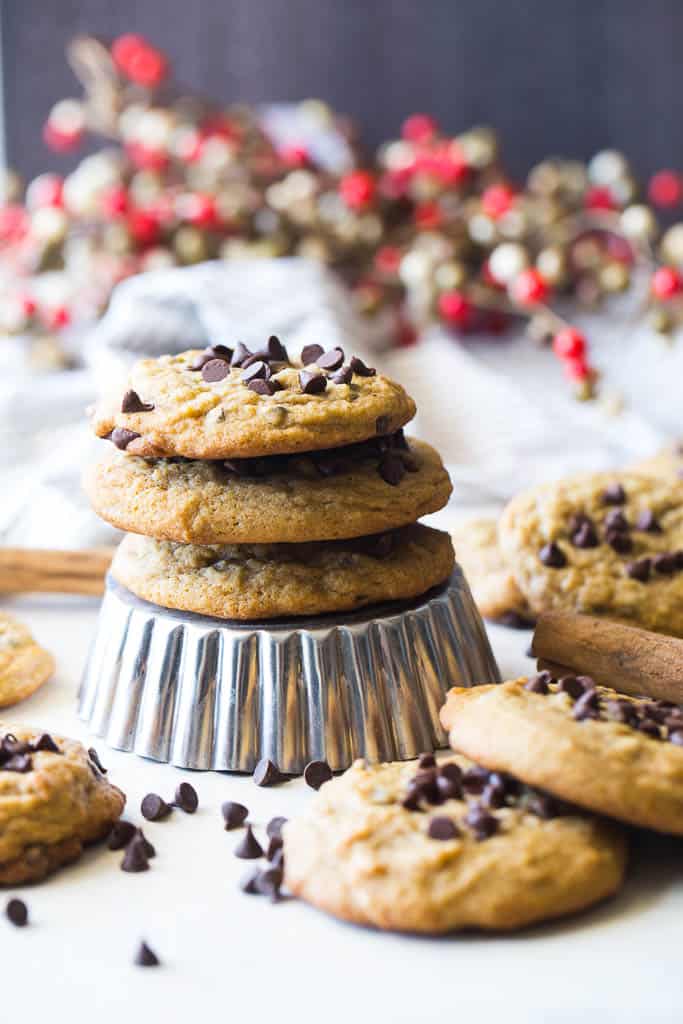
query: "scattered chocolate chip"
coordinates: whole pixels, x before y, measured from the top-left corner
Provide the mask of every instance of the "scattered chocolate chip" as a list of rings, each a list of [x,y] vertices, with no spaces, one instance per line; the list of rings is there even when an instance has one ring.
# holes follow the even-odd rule
[[[391,452],[387,452],[382,457],[378,466],[378,472],[384,481],[393,486],[397,486],[403,479],[406,471],[403,461],[401,457]]]
[[[278,784],[284,781],[284,777],[275,763],[268,759],[264,758],[258,762],[253,773],[253,780],[255,784],[261,787],[266,787]]]
[[[569,675],[560,678],[558,682],[558,690],[569,695],[572,698],[576,700],[584,694],[585,690],[584,686],[576,676]]]
[[[604,525],[607,530],[611,530],[619,532],[628,532],[630,529],[630,525],[620,509],[613,509],[605,516]]]
[[[273,902],[277,902],[280,898],[280,889],[283,879],[283,873],[281,867],[272,866],[260,872],[258,876],[257,883],[258,890],[261,894],[266,896]]]
[[[266,827],[266,833],[269,838],[278,837],[280,836],[283,825],[287,822],[288,818],[281,816],[276,816],[269,821]]]
[[[565,554],[556,542],[550,542],[541,548],[539,554],[539,558],[542,563],[548,567],[555,568],[561,568],[566,566],[567,562]]]
[[[43,733],[34,745],[34,750],[37,752],[41,751],[61,754],[61,751],[50,734]]]
[[[146,942],[142,941],[138,949],[134,959],[134,964],[138,966],[149,967],[158,966],[160,962],[157,956],[150,948]]]
[[[421,808],[421,803],[422,795],[421,791],[417,788],[410,786],[405,797],[401,800],[401,806],[405,809],[412,811],[419,811]]]
[[[606,542],[619,554],[627,554],[633,549],[633,543],[629,534],[620,530],[615,530],[611,529],[606,531],[605,538]]]
[[[315,760],[308,763],[304,770],[304,780],[313,789],[318,790],[326,782],[331,780],[333,776],[332,770],[326,761],[319,760]]]
[[[675,573],[679,568],[677,555],[665,553],[652,557],[652,568],[658,573],[664,575],[669,575]]]
[[[321,394],[327,389],[327,379],[324,374],[318,374],[306,371],[300,371],[299,376],[299,381],[302,392],[306,394]]]
[[[128,844],[125,849],[124,857],[121,863],[121,869],[126,872],[133,873],[137,873],[145,871],[149,869],[148,856],[145,845],[144,837],[138,832]]]
[[[582,549],[587,549],[596,547],[600,544],[597,532],[592,522],[582,522],[571,536],[571,543],[576,547]]]
[[[2,764],[2,770],[23,774],[32,771],[32,760],[29,754],[15,754]]]
[[[211,359],[203,366],[201,372],[203,380],[209,383],[218,382],[229,376],[230,372],[230,365],[226,360],[220,359]]]
[[[154,404],[143,403],[136,391],[131,389],[125,393],[122,400],[121,409],[121,413],[137,413],[151,411],[154,409]]]
[[[502,807],[505,803],[506,789],[504,782],[500,779],[496,779],[490,778],[481,795],[480,799],[483,806],[494,809]]]
[[[232,367],[241,367],[246,360],[251,357],[253,353],[251,351],[245,344],[239,341],[232,355],[230,363]]]
[[[221,809],[225,825],[225,830],[231,830],[242,826],[248,817],[248,808],[240,803],[232,801],[227,801],[222,804]]]
[[[220,344],[206,348],[189,368],[192,372],[202,370],[206,363],[213,359],[221,359],[230,362],[233,352],[229,347]]]
[[[553,678],[550,672],[542,671],[528,679],[523,688],[530,692],[545,695],[549,692],[549,686]]]
[[[599,700],[597,691],[594,689],[587,689],[576,701],[572,709],[572,714],[575,720],[580,721],[599,717]]]
[[[13,898],[8,901],[5,912],[8,919],[15,927],[23,927],[27,925],[28,921],[28,909],[26,904],[21,899]]]
[[[262,396],[271,396],[282,389],[282,386],[279,381],[272,379],[268,380],[256,379],[249,382],[247,386],[252,391]]]
[[[615,505],[620,505],[625,503],[626,497],[623,486],[619,483],[613,483],[608,486],[603,493],[602,498],[604,504]]]
[[[283,344],[277,336],[271,335],[263,349],[259,350],[258,354],[271,361],[289,363],[288,354]]]
[[[233,852],[235,856],[241,859],[257,859],[263,856],[264,852],[260,844],[255,837],[251,826],[247,826],[244,836]]]
[[[460,799],[462,796],[462,783],[460,778],[456,779],[440,773],[436,777],[436,785],[438,796],[442,802],[451,799]]]
[[[255,359],[242,373],[241,378],[242,383],[247,384],[257,379],[265,380],[271,377],[271,372],[267,363],[259,359]]]
[[[645,557],[626,564],[626,574],[631,578],[641,582],[647,582],[650,577],[652,563],[650,558]]]
[[[460,831],[457,826],[450,818],[443,816],[439,816],[431,819],[427,832],[428,836],[433,839],[447,841],[455,838],[460,835]]]
[[[425,752],[420,755],[418,759],[418,767],[422,769],[434,767],[436,764],[436,760],[434,754],[429,752]]]
[[[636,529],[644,532],[661,533],[662,529],[655,515],[650,509],[646,509],[639,514],[636,521]]]
[[[605,713],[610,720],[630,725],[634,725],[638,718],[637,712],[635,706],[629,701],[620,699],[607,701],[605,705]]]
[[[173,808],[162,799],[162,797],[154,793],[149,793],[143,799],[141,803],[141,813],[146,820],[154,822],[166,818],[171,812]]]
[[[496,817],[488,813],[480,807],[475,805],[468,812],[465,819],[466,824],[471,828],[477,841],[482,841],[490,837],[496,833],[499,827],[499,823]]]
[[[268,861],[272,861],[285,845],[281,836],[272,836],[270,839],[266,852],[266,858]]]
[[[107,774],[107,770],[102,764],[99,757],[98,753],[95,748],[88,748],[88,756],[90,761],[101,774]]]
[[[198,807],[198,796],[196,791],[192,785],[186,782],[181,782],[178,786],[175,793],[175,805],[188,814],[194,814]]]
[[[301,354],[301,359],[302,365],[306,366],[312,363],[316,363],[319,357],[324,354],[324,349],[319,344],[310,344],[303,347]]]
[[[136,828],[130,821],[117,820],[113,825],[108,837],[107,843],[108,849],[113,851],[125,848],[131,840],[136,834]]]
[[[126,450],[129,445],[135,440],[141,436],[140,434],[128,429],[116,427],[110,434],[109,438],[119,450]]]
[[[143,851],[148,859],[153,859],[156,855],[156,851],[153,845],[149,842],[140,828],[136,828],[134,840],[139,842]]]
[[[247,873],[240,881],[240,888],[242,892],[252,895],[260,895],[259,880],[261,872],[257,869]]]
[[[344,353],[341,348],[338,347],[328,350],[319,355],[316,360],[317,365],[322,369],[331,371],[339,369],[343,363],[344,359]]]
[[[350,383],[352,379],[353,373],[350,367],[346,366],[334,373],[330,378],[333,383],[341,385]]]
[[[481,766],[475,765],[467,770],[462,776],[462,786],[465,791],[470,794],[480,794],[484,789],[489,779],[490,772]]]
[[[462,783],[463,772],[455,762],[448,762],[438,766],[438,777],[447,779],[453,782]]]
[[[369,367],[359,358],[355,356],[352,356],[349,363],[349,366],[353,374],[363,377],[371,377],[376,375],[376,369]]]

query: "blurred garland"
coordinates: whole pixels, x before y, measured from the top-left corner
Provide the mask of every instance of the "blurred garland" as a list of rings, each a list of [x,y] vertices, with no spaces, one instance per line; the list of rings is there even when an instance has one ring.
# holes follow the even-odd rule
[[[43,126],[46,144],[60,152],[77,148],[90,132],[112,142],[86,158],[64,179],[54,174],[41,174],[23,190],[17,176],[7,170],[0,186],[0,331],[24,333],[44,340],[103,311],[115,283],[139,271],[214,258],[274,257],[293,254],[321,260],[341,273],[353,292],[358,309],[401,345],[412,344],[421,329],[437,321],[457,334],[498,333],[521,317],[539,343],[550,343],[578,397],[593,397],[598,380],[584,335],[561,317],[549,303],[566,298],[585,308],[595,308],[607,297],[631,288],[637,268],[644,268],[649,287],[645,307],[654,330],[667,335],[683,321],[683,222],[662,230],[652,207],[671,211],[683,203],[683,178],[675,171],[661,171],[649,181],[647,205],[627,160],[617,151],[603,150],[589,162],[547,159],[532,169],[523,188],[514,187],[501,164],[495,135],[486,127],[447,137],[428,115],[413,115],[404,122],[401,138],[382,145],[374,160],[364,160],[350,125],[319,102],[304,104],[306,116],[343,137],[350,169],[332,173],[315,160],[306,145],[274,146],[253,109],[221,106],[173,87],[166,56],[138,35],[124,35],[107,47],[90,36],[74,39],[66,55],[83,88],[83,98],[59,101]]]

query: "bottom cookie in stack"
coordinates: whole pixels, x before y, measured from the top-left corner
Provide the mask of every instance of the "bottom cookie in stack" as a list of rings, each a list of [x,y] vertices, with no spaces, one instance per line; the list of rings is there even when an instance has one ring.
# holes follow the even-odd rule
[[[623,882],[627,845],[619,827],[558,801],[508,775],[490,772],[457,755],[436,763],[433,755],[423,755],[417,765],[395,763],[371,766],[359,760],[345,774],[324,784],[305,813],[284,825],[285,883],[294,894],[341,919],[391,930],[441,934],[458,929],[511,930],[581,910],[613,894]]]

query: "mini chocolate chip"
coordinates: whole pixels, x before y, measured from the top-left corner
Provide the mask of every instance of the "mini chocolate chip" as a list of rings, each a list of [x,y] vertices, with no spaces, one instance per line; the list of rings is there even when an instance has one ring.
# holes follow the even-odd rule
[[[480,766],[475,765],[467,770],[462,777],[462,787],[467,793],[474,794],[480,794],[484,789],[489,780],[490,772],[486,769]]]
[[[620,505],[625,503],[626,497],[623,486],[619,483],[613,483],[608,486],[603,493],[602,498],[604,504],[615,505]]]
[[[442,802],[451,799],[460,799],[462,796],[462,785],[460,779],[456,780],[440,774],[436,777],[436,785],[438,795]]]
[[[324,354],[324,349],[319,344],[311,344],[304,346],[301,352],[301,361],[302,365],[306,366],[312,363],[316,363],[319,357]]]
[[[449,780],[461,784],[463,773],[459,766],[454,762],[447,762],[437,766],[438,776]]]
[[[269,380],[256,379],[248,382],[248,389],[262,396],[271,396],[282,389],[282,386],[279,381],[273,379]]]
[[[129,445],[135,440],[141,436],[140,434],[125,428],[116,427],[110,434],[109,438],[119,450],[126,450]]]
[[[134,959],[134,964],[138,966],[149,967],[158,966],[160,962],[157,956],[150,948],[146,942],[142,941],[138,949]]]
[[[629,701],[619,699],[607,701],[605,705],[605,711],[608,718],[617,722],[633,726],[639,720],[635,706]]]
[[[443,816],[439,816],[431,819],[427,832],[428,836],[433,839],[447,841],[455,838],[460,835],[460,831],[457,826],[450,818]]]
[[[136,828],[134,841],[138,841],[140,843],[141,847],[147,858],[151,859],[156,856],[156,851],[152,843],[148,841],[141,828]]]
[[[422,798],[422,794],[420,790],[416,788],[410,787],[406,795],[401,802],[401,806],[405,809],[412,811],[418,811],[421,809],[420,804]]]
[[[551,819],[560,816],[562,809],[561,803],[549,794],[532,790],[527,796],[524,804],[525,810],[543,819]]]
[[[555,568],[561,568],[566,566],[567,562],[567,558],[562,550],[556,542],[550,542],[541,548],[539,554],[539,558],[542,563],[548,567]]]
[[[257,859],[263,856],[264,852],[260,844],[255,837],[251,826],[247,826],[244,836],[238,845],[233,851],[235,856],[241,859]]]
[[[558,690],[569,695],[572,699],[577,699],[583,695],[585,691],[584,686],[576,676],[569,675],[560,678],[558,682]]]
[[[626,565],[626,572],[629,577],[640,582],[647,582],[650,577],[652,563],[650,558],[644,557]]]
[[[248,817],[248,808],[240,803],[232,801],[227,801],[222,804],[221,809],[225,825],[225,830],[231,830],[242,826]]]
[[[6,916],[11,923],[17,927],[23,927],[27,925],[28,921],[28,909],[26,904],[21,899],[13,898],[8,901],[5,910]]]
[[[477,841],[482,841],[492,836],[498,831],[499,825],[497,818],[475,804],[468,812],[465,819],[466,824],[471,828]]]
[[[371,377],[376,375],[376,369],[369,367],[359,358],[355,356],[352,356],[349,363],[349,366],[353,374],[363,377]]]
[[[102,764],[99,757],[98,753],[95,748],[88,748],[88,756],[91,762],[95,767],[102,775],[107,774],[107,770]]]
[[[271,335],[262,351],[267,358],[271,361],[289,363],[288,354],[283,344],[277,336]]]
[[[136,413],[152,411],[155,405],[142,402],[137,392],[131,389],[125,392],[122,400],[121,409],[121,413]]]
[[[587,689],[576,701],[572,709],[573,718],[579,721],[599,717],[599,699],[596,689]]]
[[[628,532],[630,528],[630,525],[620,509],[613,509],[605,516],[604,525],[607,530],[612,530],[622,532]]]
[[[32,769],[32,760],[29,754],[15,754],[1,766],[3,770],[18,773],[29,773]]]
[[[266,787],[274,785],[284,781],[284,777],[280,772],[276,764],[267,758],[264,758],[257,763],[253,773],[253,780],[255,784],[261,787]]]
[[[108,837],[107,843],[108,849],[113,851],[125,848],[136,833],[136,827],[129,821],[117,820],[113,825]]]
[[[247,873],[239,882],[241,891],[247,894],[254,895],[260,894],[258,883],[261,872],[257,869]]]
[[[531,629],[536,625],[536,620],[531,616],[523,614],[513,610],[509,610],[499,615],[493,620],[497,624],[511,629],[520,630],[526,630]]]
[[[313,789],[318,790],[325,782],[332,780],[333,774],[329,765],[326,761],[319,760],[308,762],[304,770],[304,780]]]
[[[397,486],[401,482],[405,475],[405,468],[402,459],[397,455],[387,451],[382,457],[378,466],[378,472],[384,481],[393,486]]]
[[[549,686],[553,678],[550,672],[542,671],[528,679],[524,686],[524,690],[543,695],[549,693]]]
[[[61,751],[50,734],[43,733],[34,745],[34,750],[37,752],[41,751],[61,754]]]
[[[306,394],[321,394],[327,389],[327,379],[324,374],[318,374],[306,371],[300,371],[299,376],[299,382],[302,392]]]
[[[186,782],[181,782],[178,786],[175,793],[175,805],[184,811],[189,814],[194,814],[198,807],[198,796],[196,791],[192,785]]]
[[[260,872],[257,881],[258,891],[263,895],[268,896],[271,902],[277,902],[280,898],[280,889],[283,879],[283,873],[280,867],[272,866]]]
[[[229,376],[230,372],[230,365],[225,359],[212,359],[203,365],[201,372],[203,380],[209,383],[218,382]]]
[[[682,746],[683,748],[683,729],[679,729],[670,732],[668,736],[668,740],[675,745]]]
[[[241,342],[238,343],[232,355],[230,363],[232,367],[241,367],[246,360],[253,355],[250,349]]]
[[[274,836],[270,838],[266,853],[266,859],[271,862],[276,856],[279,851],[283,849],[284,843],[281,836]]]
[[[172,810],[172,806],[168,804],[157,794],[153,793],[149,793],[143,799],[141,803],[141,812],[144,818],[149,821],[158,821],[163,819],[169,815]]]
[[[220,344],[206,348],[189,368],[192,371],[199,371],[212,359],[222,359],[229,362],[232,358],[233,350],[224,345]]]
[[[317,365],[322,369],[332,371],[340,368],[344,360],[344,353],[341,348],[337,347],[326,351],[316,359]]]
[[[410,783],[411,789],[419,794],[420,798],[425,800],[430,803],[440,803],[440,796],[437,784],[437,774],[436,769],[432,768],[420,771],[414,776]]]
[[[266,380],[271,376],[271,372],[267,363],[262,360],[257,359],[242,371],[241,378],[242,383],[247,384],[256,379]]]
[[[269,838],[278,837],[280,836],[283,825],[287,822],[288,818],[281,816],[276,816],[269,821],[266,827],[266,833]]]
[[[331,381],[336,384],[347,384],[351,382],[353,374],[350,367],[346,366],[334,373],[330,378]]]
[[[583,522],[571,536],[571,541],[574,546],[581,549],[587,549],[599,546],[599,539],[597,533],[593,524],[589,522]]]
[[[131,873],[137,873],[149,870],[148,855],[145,846],[145,842],[144,837],[140,834],[136,834],[126,847],[123,860],[121,863],[121,870]]]
[[[420,755],[418,759],[418,767],[422,769],[434,767],[436,764],[436,760],[434,754],[429,752],[425,752]]]
[[[389,429],[390,421],[390,417],[386,415],[381,415],[376,418],[375,426],[376,434],[379,435],[385,435]]]
[[[500,808],[505,804],[506,790],[505,784],[500,780],[490,780],[482,792],[480,799],[483,806],[491,808]]]
[[[605,538],[606,542],[619,554],[627,554],[632,550],[633,544],[632,540],[629,534],[620,530],[610,530],[606,531]]]
[[[678,571],[678,560],[676,554],[669,554],[665,553],[652,557],[652,568],[661,575],[669,575]]]
[[[640,531],[655,533],[661,533],[662,529],[655,515],[649,508],[640,513],[636,521],[636,528]]]

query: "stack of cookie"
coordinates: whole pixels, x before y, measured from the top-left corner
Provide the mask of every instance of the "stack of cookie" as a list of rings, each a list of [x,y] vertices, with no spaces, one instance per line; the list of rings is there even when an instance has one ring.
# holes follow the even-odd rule
[[[673,451],[627,472],[585,474],[537,487],[518,495],[506,508],[499,522],[484,519],[464,525],[454,533],[460,562],[469,577],[477,605],[485,617],[511,625],[530,625],[535,615],[545,611],[560,610],[600,615],[676,636],[683,636],[683,483],[678,472],[679,457]]]
[[[96,434],[111,443],[105,458],[87,473],[85,486],[94,508],[103,519],[128,532],[111,565],[114,577],[137,596],[165,607],[230,619],[264,619],[349,611],[380,602],[415,598],[449,577],[455,560],[449,535],[416,523],[419,517],[445,506],[452,488],[438,454],[425,443],[405,438],[401,428],[414,416],[415,405],[404,389],[340,349],[308,345],[294,361],[274,335],[257,351],[222,346],[139,362],[132,370],[125,392],[95,408],[92,422]]]

